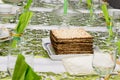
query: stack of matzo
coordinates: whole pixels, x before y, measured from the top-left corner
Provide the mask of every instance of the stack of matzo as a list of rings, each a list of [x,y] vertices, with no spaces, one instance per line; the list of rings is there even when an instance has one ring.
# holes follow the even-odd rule
[[[59,29],[51,30],[50,33],[50,38],[52,46],[54,49],[57,55],[58,54],[82,54],[93,53],[93,37],[83,29],[79,28],[73,28],[75,29],[71,28],[73,29]]]

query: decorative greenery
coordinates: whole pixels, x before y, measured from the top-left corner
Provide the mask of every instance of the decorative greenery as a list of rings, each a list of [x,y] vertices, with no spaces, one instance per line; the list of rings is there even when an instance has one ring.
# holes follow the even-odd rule
[[[19,21],[15,29],[15,33],[13,33],[13,38],[11,46],[12,48],[16,48],[18,41],[19,43],[20,37],[24,31],[28,24],[30,19],[31,19],[31,18],[33,14],[33,13],[29,11],[25,11],[27,12],[22,13],[19,19]]]
[[[26,32],[25,32],[23,37],[25,37],[25,36],[28,38],[24,38],[27,40],[24,40],[30,42],[26,45],[29,46],[31,50],[35,51],[34,53],[36,58],[41,57],[41,56],[47,58],[49,57],[47,53],[42,47],[41,38],[44,38],[49,36],[49,30],[35,30],[27,29]],[[56,74],[51,72],[47,72],[43,73],[45,72],[39,72],[41,73],[36,73],[41,76],[42,76],[42,80],[54,80],[52,79],[59,80],[97,80],[95,79],[99,77],[97,76],[93,76],[87,75],[89,76],[72,76],[67,73]],[[93,44],[99,44],[99,45],[103,44],[104,46],[104,39],[100,38],[103,36],[107,36],[109,34],[106,32],[88,32],[92,35],[96,37],[94,37],[95,42],[94,40],[95,43]],[[1,76],[0,80],[10,80],[12,79],[8,76],[10,75],[6,75],[7,71],[6,73],[1,72],[2,75]],[[111,76],[110,80],[119,80],[120,78],[120,76],[118,75],[114,75],[112,76]],[[1,50],[4,46],[5,49],[7,46],[7,44],[10,42],[6,41],[8,42],[4,42],[2,46],[1,44]],[[28,37],[27,36],[31,36],[30,38]],[[35,36],[37,35],[38,37]],[[40,45],[35,45],[38,44]],[[32,44],[29,44],[30,43]],[[7,55],[7,52],[6,53]],[[4,53],[3,54],[4,56]]]
[[[118,47],[118,55],[120,55],[120,41],[119,39],[116,43],[116,44]]]
[[[109,13],[108,12],[107,6],[104,2],[101,7],[104,15],[105,21],[106,19],[106,23],[109,23],[110,21]]]
[[[25,12],[26,11],[29,10],[30,7],[33,1],[34,0],[27,0],[27,3],[24,7]]]
[[[27,44],[30,48],[31,49],[34,51],[35,56],[40,56],[48,58],[49,57],[45,50],[43,49],[41,41],[41,38],[48,37],[48,33],[49,31],[42,30],[38,30],[37,33],[37,37],[36,39],[36,35],[34,35],[36,32],[36,30],[27,30],[24,36],[29,36],[31,37],[27,37],[26,40],[30,39],[28,40],[30,41],[26,41],[30,43],[30,44],[31,45]],[[54,80],[52,79],[57,80],[97,80],[95,79],[99,77],[97,76],[89,76],[91,75],[85,76],[74,76],[70,75],[67,73],[56,74],[51,72],[44,73],[42,72],[40,73],[36,73],[39,74],[41,77],[42,75],[42,80]],[[90,35],[91,33],[94,37],[95,35],[95,44],[100,44],[105,45],[104,40],[100,38],[102,37],[100,36],[107,35],[105,31],[105,33],[101,32],[90,32]],[[1,46],[0,44],[0,50],[1,48],[0,54],[1,56],[9,54],[8,53],[8,51],[7,50],[9,41],[5,41],[7,42],[3,42]],[[55,22],[52,20],[55,20],[56,22],[55,26],[56,25],[59,23],[60,24],[59,22],[63,20],[54,19],[56,17],[53,15],[51,16],[52,13],[50,13],[50,16],[45,16],[45,17],[49,19],[48,22],[48,24],[53,25],[53,23],[49,21],[51,21]],[[70,22],[71,25],[76,25],[81,26],[81,25],[85,26],[84,25],[80,23],[82,22],[76,22],[80,20],[81,19],[77,16],[74,17],[73,16]],[[8,74],[6,79],[5,77],[4,79],[4,75],[5,76],[3,72],[0,72],[0,76],[3,76],[1,77],[0,78],[0,80],[9,80],[12,79],[8,77]],[[115,75],[111,76],[110,80],[120,80],[120,76],[118,75]],[[120,51],[120,42],[119,40],[116,44],[118,47],[118,51]],[[100,21],[104,21],[100,23],[103,23],[105,20],[107,20],[105,21],[107,22],[108,20],[101,18],[104,19]],[[41,24],[45,22],[43,21],[42,23],[40,20]],[[49,13],[47,14],[49,15]],[[45,15],[41,15],[43,16]],[[56,21],[58,20],[58,22]],[[38,44],[40,45],[37,45]]]
[[[82,2],[82,0],[79,0],[79,4],[83,3]]]
[[[64,0],[64,14],[67,14],[68,8],[68,0]]]
[[[90,15],[92,18],[93,14],[93,7],[92,0],[87,0],[87,2],[88,8],[90,12]]]
[[[102,7],[102,9],[106,22],[108,30],[109,35],[108,40],[108,41],[113,40],[115,40],[113,39],[119,36],[114,34],[116,33],[113,32],[112,26],[113,28],[112,18],[110,18],[107,7],[106,3],[103,3],[101,7]],[[116,43],[115,43],[117,47],[118,53],[119,56],[120,54],[120,40],[117,39]]]
[[[22,54],[18,54],[18,55],[15,67],[14,72],[12,78],[12,80],[41,80],[41,77],[36,74],[30,66],[26,63],[25,58]]]
[[[103,3],[101,7],[104,15],[104,17],[106,21],[106,25],[108,29],[109,35],[109,39],[110,41],[113,37],[113,33],[112,29],[113,25],[110,17],[108,11],[106,3]]]

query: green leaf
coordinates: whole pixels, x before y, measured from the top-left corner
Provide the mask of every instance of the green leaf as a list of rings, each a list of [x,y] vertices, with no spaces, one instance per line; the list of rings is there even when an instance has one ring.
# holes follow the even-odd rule
[[[64,0],[64,14],[67,14],[68,6],[68,1],[66,0]]]
[[[118,50],[118,55],[120,55],[120,40],[116,42],[116,43]]]
[[[82,3],[82,0],[79,0],[79,3]]]
[[[16,33],[23,33],[23,32],[27,26],[29,22],[29,21],[32,17],[33,13],[29,11],[25,12],[22,16],[21,18],[20,16],[20,23],[21,23],[18,29],[18,32]],[[24,19],[24,20],[23,21],[23,19]]]
[[[92,5],[92,1],[91,0],[87,0],[88,7],[90,7]]]
[[[30,19],[32,18],[33,12],[29,11],[27,11],[25,12],[20,15],[19,21],[15,29],[16,33],[19,34],[23,33],[28,24]]]
[[[18,55],[15,67],[13,75],[12,80],[41,80],[42,78],[37,75],[32,69],[25,61],[25,57],[21,54],[18,54]]]
[[[90,11],[90,16],[93,16],[93,8],[91,6]]]
[[[24,80],[25,73],[28,67],[29,66],[25,63],[25,59],[24,56],[23,56],[20,54],[18,54],[18,55],[15,67],[13,75],[12,80]]]
[[[108,26],[109,28],[108,27],[109,38],[112,39],[114,35],[112,28],[112,26]]]
[[[110,22],[109,17],[110,19],[107,7],[107,6],[104,2],[104,5],[103,3],[101,7],[106,21],[106,23],[109,23]]]
[[[32,69],[29,65],[28,68],[26,72],[26,75],[24,76],[26,76],[24,80],[41,80],[42,78],[37,75]]]
[[[92,1],[91,0],[87,0],[87,2],[88,8],[90,12],[90,16],[93,16],[93,10]]]
[[[27,0],[27,4],[24,6],[24,10],[29,10],[30,7],[32,2],[34,1],[32,0]]]
[[[108,12],[107,5],[105,3],[101,5],[103,6],[101,7],[105,18],[108,30],[109,36],[109,40],[111,40],[113,38],[114,34],[113,33],[112,26],[113,26]]]

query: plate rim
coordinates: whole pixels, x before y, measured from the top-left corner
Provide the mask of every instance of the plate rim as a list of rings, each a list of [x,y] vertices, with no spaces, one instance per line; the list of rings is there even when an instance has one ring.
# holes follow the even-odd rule
[[[5,29],[0,31],[2,31],[0,35],[0,39],[10,37],[10,31],[5,27],[2,28],[1,26],[0,29]]]
[[[0,38],[0,42],[2,42],[7,41],[11,39],[10,37],[5,38],[7,39],[3,39],[1,40]]]
[[[49,56],[52,60],[61,60],[65,58],[70,57],[83,56],[88,56],[93,54],[62,54],[58,55],[54,53],[56,52],[52,52],[50,48],[51,47],[52,49],[52,46],[50,42],[46,42],[48,43],[44,43],[44,45],[46,48],[46,50]],[[51,45],[51,46],[50,47],[50,45]]]

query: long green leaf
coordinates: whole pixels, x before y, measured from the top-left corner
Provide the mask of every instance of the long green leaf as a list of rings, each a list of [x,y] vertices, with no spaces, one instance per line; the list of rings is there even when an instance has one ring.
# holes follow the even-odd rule
[[[12,80],[41,80],[41,77],[38,76],[27,63],[26,64],[25,58],[22,54],[18,54],[18,55],[15,67],[13,75]]]
[[[19,19],[19,21],[15,29],[15,34],[22,34],[27,26],[29,22],[30,19],[32,18],[33,12],[29,11],[27,11],[22,14],[21,15]],[[15,48],[19,40],[13,40],[11,47],[12,45],[12,48]],[[19,36],[12,36],[15,37],[21,37]],[[13,39],[14,39],[14,38],[13,37]]]
[[[30,7],[33,1],[34,0],[27,0],[27,3],[24,7],[25,10],[29,10]]]
[[[118,50],[118,55],[120,55],[120,40],[116,42],[116,43]]]
[[[17,59],[14,71],[13,75],[12,80],[21,80],[22,77],[22,80],[24,75],[25,77],[25,73],[28,67],[28,66],[25,62],[25,60],[24,55],[23,57],[20,53],[17,58]]]
[[[110,21],[109,17],[110,19],[107,7],[107,6],[104,2],[104,5],[103,3],[101,7],[106,21],[106,23],[109,23]]]
[[[21,24],[22,24],[23,21],[24,23],[25,13],[22,13],[19,18],[19,21],[15,29],[17,30],[15,30],[16,32],[17,33],[19,29]]]
[[[26,76],[24,80],[41,80],[42,78],[37,75],[32,69],[29,65],[28,68],[26,72],[26,75],[24,76]]]
[[[91,0],[87,0],[88,7],[89,6],[93,5],[92,4],[92,1]]]
[[[88,8],[90,12],[90,16],[93,16],[93,8],[92,1],[91,0],[87,0],[87,2]]]
[[[82,0],[79,0],[79,3],[82,3]]]
[[[17,34],[18,33],[23,33],[24,29],[27,27],[28,23],[31,18],[33,14],[33,12],[28,11],[26,12],[25,12],[22,14],[21,15],[19,19],[20,19],[16,29]]]
[[[22,22],[18,31],[18,33],[22,33],[27,26],[29,22],[29,21],[32,17],[33,13],[31,12],[26,12],[25,18],[23,17],[24,18],[24,22]]]
[[[64,0],[64,14],[67,14],[68,8],[68,1],[66,0]]]

